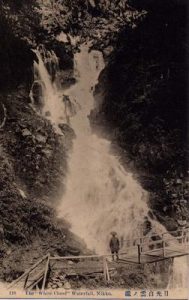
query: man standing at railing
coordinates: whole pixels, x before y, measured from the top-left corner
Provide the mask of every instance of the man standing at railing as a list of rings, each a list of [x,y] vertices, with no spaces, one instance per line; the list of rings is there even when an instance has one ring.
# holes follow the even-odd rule
[[[181,216],[177,221],[178,225],[178,230],[182,231],[181,232],[182,237],[183,237],[181,241],[180,239],[180,242],[184,242],[185,241],[186,231],[185,231],[187,223],[186,218],[185,216]]]
[[[114,262],[114,259],[115,261],[114,256],[116,256],[116,260],[120,259],[119,258],[118,254],[120,247],[120,243],[116,232],[112,232],[111,235],[112,233],[112,237],[111,237],[109,245],[111,250],[112,255],[112,259]]]
[[[178,216],[181,217],[177,219],[178,229],[179,230],[183,232],[184,232],[185,229],[187,224],[186,219],[186,217],[184,216]]]

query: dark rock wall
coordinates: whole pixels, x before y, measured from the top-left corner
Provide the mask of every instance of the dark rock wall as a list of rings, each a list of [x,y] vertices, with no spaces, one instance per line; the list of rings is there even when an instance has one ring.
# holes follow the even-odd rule
[[[34,56],[33,54],[25,42],[19,39],[12,36],[13,35],[6,31],[5,32],[1,26],[0,29],[0,40],[1,38],[0,55],[1,66],[0,77],[0,89],[5,90],[8,88],[14,88],[20,84],[24,82],[29,86],[32,81],[32,69]]]
[[[106,120],[111,132],[112,139],[128,152],[125,159],[129,157],[134,163],[134,167],[140,175],[143,186],[152,193],[150,204],[159,217],[187,215],[186,202],[183,207],[182,200],[188,199],[187,182],[187,79],[188,62],[187,57],[188,53],[187,42],[187,7],[186,2],[172,1],[163,2],[145,1],[129,1],[130,5],[136,4],[137,9],[147,9],[147,14],[143,21],[134,28],[125,28],[119,35],[116,46],[101,77],[98,89],[101,89],[101,95],[104,95],[98,116],[102,122]]]

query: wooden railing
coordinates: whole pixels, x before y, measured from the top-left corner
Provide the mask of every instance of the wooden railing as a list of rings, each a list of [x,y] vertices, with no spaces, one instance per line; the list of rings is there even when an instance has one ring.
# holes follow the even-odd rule
[[[66,256],[61,257],[59,256],[51,256],[48,254],[43,257],[35,264],[22,275],[17,279],[9,285],[9,289],[16,287],[20,282],[24,286],[21,288],[29,290],[41,283],[41,289],[44,290],[46,286],[49,271],[52,267],[51,265],[53,261],[64,261],[62,262],[70,261],[95,260],[99,262],[101,266],[102,271],[104,275],[104,279],[108,281],[110,280],[110,276],[108,264],[110,259],[113,255],[109,254],[97,255]],[[131,253],[136,255],[136,259],[138,264],[142,263],[141,259],[143,255],[147,255],[152,254],[158,251],[159,255],[163,257],[161,258],[166,258],[166,252],[170,245],[176,245],[177,249],[180,246],[186,246],[188,252],[189,240],[189,229],[188,229],[171,232],[166,232],[161,235],[156,235],[150,236],[158,240],[153,241],[149,241],[149,237],[140,237],[133,240],[133,244],[131,241],[131,246],[124,249],[125,251],[119,253],[119,259],[127,261],[127,257]],[[31,281],[30,276],[42,264],[44,264],[40,274],[36,278],[36,280],[34,280],[28,284],[29,281]]]
[[[43,261],[48,261],[50,256],[50,254],[48,254],[44,256],[36,263],[30,268],[26,271],[18,278],[9,285],[8,289],[12,289],[13,287],[17,286],[18,283],[23,281],[23,287],[24,289],[27,288],[27,285],[29,277],[32,273],[32,272],[36,271],[37,267],[43,263],[45,262]]]
[[[177,247],[185,245],[188,251],[189,241],[189,229],[185,229],[183,230],[179,230],[170,232],[166,232],[162,234],[161,239],[159,239],[155,241],[151,241],[145,242],[138,244],[138,254],[139,262],[140,264],[140,259],[142,254],[147,254],[155,252],[158,250],[162,249],[162,257],[165,257],[166,255],[166,248],[170,247],[170,243],[175,245]],[[175,236],[171,236],[171,234],[175,234]],[[145,245],[148,249],[146,251],[145,247]],[[159,238],[159,235],[156,236]],[[166,235],[168,235],[167,239],[166,236]]]

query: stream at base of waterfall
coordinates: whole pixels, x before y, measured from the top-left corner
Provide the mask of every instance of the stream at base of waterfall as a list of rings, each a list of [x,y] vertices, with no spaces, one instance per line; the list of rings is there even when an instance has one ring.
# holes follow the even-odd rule
[[[120,164],[119,159],[111,153],[110,141],[101,138],[92,132],[90,125],[89,115],[95,104],[93,93],[95,86],[98,82],[99,75],[105,66],[102,53],[98,51],[89,51],[89,47],[86,43],[80,46],[80,52],[75,54],[75,65],[74,70],[76,83],[67,89],[58,88],[56,81],[52,82],[52,79],[45,65],[44,59],[40,51],[35,50],[39,62],[35,64],[35,82],[41,82],[42,98],[43,106],[40,112],[43,116],[51,120],[57,132],[60,132],[58,125],[61,123],[66,123],[70,125],[75,132],[76,136],[73,143],[73,149],[69,159],[69,168],[66,185],[66,191],[62,198],[61,204],[58,208],[58,215],[68,221],[71,225],[71,230],[77,235],[84,240],[88,248],[100,254],[109,252],[109,245],[110,233],[115,230],[122,239],[132,239],[141,235],[144,222],[147,219],[151,222],[153,230],[159,234],[165,233],[165,228],[155,219],[151,219],[149,214],[150,210],[148,206],[148,194],[134,178],[133,174],[129,172]],[[184,272],[184,279],[188,270],[186,266],[186,273],[178,265],[177,260],[173,267],[174,277],[173,281],[177,280],[175,274]],[[53,53],[51,53],[51,60],[56,67],[58,63]],[[31,91],[31,98],[34,103],[33,91]]]

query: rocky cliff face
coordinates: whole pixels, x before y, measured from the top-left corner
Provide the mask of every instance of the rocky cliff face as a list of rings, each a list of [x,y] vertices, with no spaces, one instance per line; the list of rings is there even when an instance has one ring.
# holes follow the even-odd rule
[[[69,231],[66,223],[57,219],[54,209],[55,204],[64,190],[64,180],[67,169],[67,156],[72,144],[73,132],[67,127],[62,128],[63,136],[58,135],[50,122],[36,112],[32,107],[29,93],[33,80],[33,64],[37,58],[32,50],[41,44],[55,51],[60,59],[60,65],[72,75],[73,59],[73,54],[70,50],[70,46],[54,40],[56,35],[53,30],[45,42],[46,29],[40,23],[39,6],[37,2],[28,3],[28,1],[1,1],[0,8],[0,35],[1,39],[0,54],[1,67],[0,82],[0,135],[1,145],[0,154],[1,158],[0,165],[1,176],[0,183],[0,216],[4,233],[4,238],[0,248],[0,278],[10,282],[25,270],[31,264],[45,253],[49,252],[53,253],[66,254],[72,253],[76,247],[80,250],[84,246]]]
[[[101,123],[106,122],[105,126],[109,125],[110,135],[115,144],[120,144],[123,161],[138,172],[143,187],[151,192],[150,205],[161,221],[170,229],[174,229],[176,225],[171,221],[183,215],[187,217],[188,190],[187,155],[187,87],[187,49],[186,45],[187,39],[187,3],[177,1],[152,3],[152,1],[141,1],[139,6],[138,1],[129,1],[133,6],[140,10],[146,10],[146,15],[135,28],[125,27],[118,35],[118,39],[106,68],[101,76],[101,80],[96,93],[102,95],[100,100],[99,115],[96,111]],[[96,115],[93,111],[94,123]],[[177,18],[177,22],[172,21]]]

